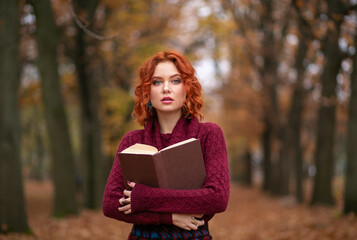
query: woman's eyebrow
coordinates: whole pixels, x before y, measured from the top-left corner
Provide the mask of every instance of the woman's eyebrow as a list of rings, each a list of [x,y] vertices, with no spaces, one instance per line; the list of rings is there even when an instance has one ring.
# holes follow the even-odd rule
[[[180,75],[179,74],[175,74],[169,77],[172,78],[177,76],[180,77]]]
[[[180,77],[181,77],[180,74],[175,74],[171,76],[168,78],[173,78],[177,76]],[[161,79],[163,78],[160,76],[154,76],[151,78],[156,79],[154,78]]]

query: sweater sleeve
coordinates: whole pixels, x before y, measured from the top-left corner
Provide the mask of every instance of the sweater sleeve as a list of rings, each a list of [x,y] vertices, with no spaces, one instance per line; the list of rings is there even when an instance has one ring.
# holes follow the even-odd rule
[[[147,224],[159,225],[160,224],[172,224],[172,213],[165,213],[142,211],[137,213],[129,214],[124,214],[123,212],[119,212],[118,207],[120,207],[119,200],[121,198],[124,196],[123,191],[125,188],[118,156],[118,153],[116,156],[114,162],[108,178],[103,197],[103,212],[105,216],[129,223],[140,224],[146,225]],[[117,153],[124,149],[134,143],[133,141],[134,137],[135,133],[130,133],[124,137],[119,146]]]
[[[208,215],[223,212],[227,207],[229,195],[229,172],[226,146],[223,134],[221,130],[216,124],[210,123],[206,123],[204,130],[208,132],[201,139],[203,148],[202,148],[206,171],[206,177],[204,185],[201,189],[193,190],[185,190],[163,189],[149,187],[142,184],[136,184],[131,194],[131,208],[134,213],[146,211],[153,212],[178,213],[195,213]]]

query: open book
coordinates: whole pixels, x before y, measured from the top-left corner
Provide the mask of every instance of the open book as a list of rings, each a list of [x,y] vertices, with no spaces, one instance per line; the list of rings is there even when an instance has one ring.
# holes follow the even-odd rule
[[[198,139],[192,138],[187,140],[176,143],[159,151],[153,146],[142,144],[135,144],[127,148],[119,153],[119,159],[126,188],[130,188],[127,184],[127,180],[143,184],[152,187],[178,189],[198,189],[202,187],[206,176],[204,162],[200,142]]]

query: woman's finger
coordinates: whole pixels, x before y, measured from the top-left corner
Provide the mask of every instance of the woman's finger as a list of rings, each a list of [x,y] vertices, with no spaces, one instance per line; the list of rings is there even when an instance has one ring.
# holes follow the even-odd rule
[[[190,223],[188,227],[191,229],[189,230],[197,230],[198,228],[198,226],[192,223],[191,224]]]
[[[124,190],[123,193],[125,196],[130,197],[131,195],[131,191],[129,190]]]
[[[199,220],[194,217],[191,217],[192,220],[191,223],[192,224],[197,227],[194,228],[194,230],[195,230],[199,229],[197,228],[204,225],[204,220]]]
[[[125,212],[131,209],[131,205],[129,204],[125,205],[123,207],[119,207],[118,210],[121,212]]]
[[[195,217],[192,217],[193,222],[192,223],[197,226],[201,226],[204,225],[204,220],[200,220]]]
[[[126,199],[126,198],[123,197],[119,199],[120,206],[121,205],[125,205],[129,203]]]
[[[133,182],[127,181],[127,184],[132,188],[134,188],[136,184],[137,183]]]
[[[191,217],[191,223],[197,226],[198,225],[198,221],[195,217]]]
[[[198,220],[197,225],[198,226],[203,226],[204,224],[204,220]]]
[[[124,212],[124,214],[130,214],[131,212],[131,207],[130,209]]]
[[[122,205],[126,205],[130,203],[131,203],[131,199],[130,198],[126,198],[122,197],[123,198],[119,199],[119,203]]]

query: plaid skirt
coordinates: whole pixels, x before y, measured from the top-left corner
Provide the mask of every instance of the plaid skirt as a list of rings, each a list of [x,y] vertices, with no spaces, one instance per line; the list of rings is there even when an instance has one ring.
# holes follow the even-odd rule
[[[149,240],[147,239],[154,240],[152,239],[159,240],[163,239],[170,240],[213,240],[209,232],[207,224],[206,224],[196,229],[198,230],[193,230],[189,231],[182,229],[173,225],[161,225],[157,226],[149,225],[134,225],[129,235],[128,240]]]

